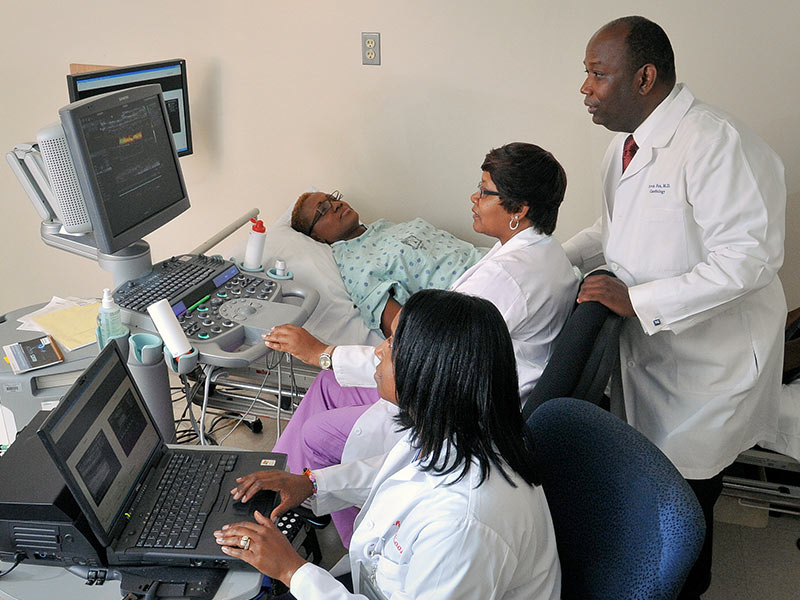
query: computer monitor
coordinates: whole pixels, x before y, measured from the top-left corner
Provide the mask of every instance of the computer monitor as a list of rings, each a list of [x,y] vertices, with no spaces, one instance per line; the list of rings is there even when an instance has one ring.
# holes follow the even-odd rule
[[[170,117],[159,85],[148,85],[106,93],[70,104],[59,110],[61,124],[94,235],[97,249],[106,254],[112,254],[136,242],[189,208],[189,200],[170,127]]]
[[[157,83],[161,85],[170,119],[170,124],[179,157],[193,153],[192,144],[186,71],[186,63],[184,59],[172,59],[166,61],[162,61],[77,74],[67,75],[70,102],[109,92],[146,84]]]

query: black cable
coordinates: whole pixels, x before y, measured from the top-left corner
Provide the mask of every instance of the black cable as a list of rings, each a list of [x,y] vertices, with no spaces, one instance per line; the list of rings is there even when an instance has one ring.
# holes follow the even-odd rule
[[[16,552],[14,556],[14,564],[8,569],[6,571],[0,572],[0,578],[10,573],[20,564],[26,559],[28,558],[27,554],[23,552]]]
[[[232,426],[230,425],[234,424],[229,421],[234,420],[240,418],[236,415],[226,414],[217,414],[209,426],[207,434],[212,434],[222,428]]]

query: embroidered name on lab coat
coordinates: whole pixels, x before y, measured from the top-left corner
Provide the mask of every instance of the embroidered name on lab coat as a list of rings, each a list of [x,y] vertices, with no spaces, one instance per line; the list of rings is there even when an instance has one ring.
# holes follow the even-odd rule
[[[671,189],[671,185],[668,183],[659,184],[661,183],[657,183],[655,184],[649,184],[648,189],[650,194],[665,194],[666,190]]]
[[[395,531],[395,533],[393,537],[393,544],[394,546],[401,555],[403,554],[403,548],[399,543],[397,539],[397,531]],[[394,528],[399,529],[401,523],[399,520],[394,523]]]

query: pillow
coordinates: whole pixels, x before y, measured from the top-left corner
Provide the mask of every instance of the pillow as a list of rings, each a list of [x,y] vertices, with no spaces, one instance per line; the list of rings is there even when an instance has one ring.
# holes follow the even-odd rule
[[[272,268],[278,258],[286,262],[286,271],[291,271],[297,282],[311,287],[319,291],[320,299],[315,310],[303,326],[313,335],[328,344],[380,345],[384,338],[378,330],[369,329],[346,291],[329,245],[315,241],[291,228],[291,213],[296,200],[293,200],[288,208],[272,225],[267,227],[263,260],[264,269]],[[230,259],[240,263],[245,253],[243,244]]]

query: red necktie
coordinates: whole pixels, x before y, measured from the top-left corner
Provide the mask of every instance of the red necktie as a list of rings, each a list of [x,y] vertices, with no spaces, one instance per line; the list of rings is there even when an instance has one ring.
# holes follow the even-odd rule
[[[632,133],[626,138],[623,149],[622,158],[622,172],[626,171],[625,170],[636,153],[638,149],[638,147],[634,140]]]

